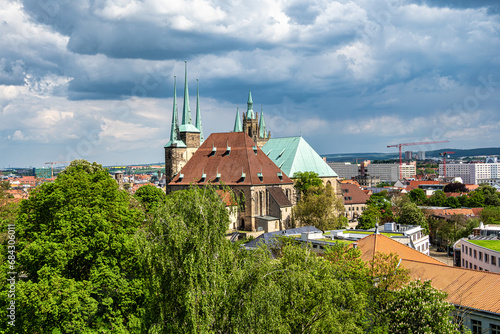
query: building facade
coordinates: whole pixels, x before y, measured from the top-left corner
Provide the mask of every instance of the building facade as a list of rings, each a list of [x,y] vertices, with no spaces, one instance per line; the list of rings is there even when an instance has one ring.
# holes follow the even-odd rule
[[[358,164],[353,164],[346,162],[329,162],[328,164],[331,168],[337,174],[339,178],[346,179],[351,179],[359,175],[360,173],[360,165]]]
[[[479,184],[486,183],[491,185],[496,184],[500,184],[500,163],[496,162],[492,162],[488,163],[472,163],[468,164],[460,163],[446,163],[446,177],[460,177],[465,184]],[[439,164],[439,175],[444,177],[444,164]]]
[[[214,133],[209,136],[167,186],[172,191],[186,189],[193,185],[204,186],[211,184],[217,186],[224,185],[230,188],[240,201],[240,206],[237,216],[237,228],[249,231],[263,231],[270,232],[285,229],[289,227],[294,190],[293,181],[276,166],[245,132],[231,132],[229,133]]]
[[[470,239],[460,239],[460,267],[465,268],[500,273],[500,252],[481,245],[481,242],[484,237],[474,237]],[[500,240],[495,237],[493,238],[487,238],[483,241],[492,241],[496,243],[500,246]]]

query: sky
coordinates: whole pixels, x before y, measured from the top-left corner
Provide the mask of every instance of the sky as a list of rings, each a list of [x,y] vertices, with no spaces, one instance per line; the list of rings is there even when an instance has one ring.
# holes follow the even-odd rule
[[[272,137],[303,136],[319,154],[375,152],[397,152],[397,148],[386,148],[390,144],[450,140],[446,143],[407,147],[413,151],[453,148],[499,147],[500,137],[500,3],[496,0],[369,0],[347,1],[283,0],[198,0],[180,1],[78,0],[0,0],[0,167],[46,167],[45,162],[85,159],[107,165],[164,162],[163,146],[169,141],[172,112],[173,84],[176,75],[178,103],[181,112],[184,81],[184,61],[187,61],[190,102],[193,118],[196,107],[196,83],[199,78],[200,104],[205,139],[210,133],[232,131],[237,108],[245,112],[248,92],[251,88],[255,111],[263,110]]]

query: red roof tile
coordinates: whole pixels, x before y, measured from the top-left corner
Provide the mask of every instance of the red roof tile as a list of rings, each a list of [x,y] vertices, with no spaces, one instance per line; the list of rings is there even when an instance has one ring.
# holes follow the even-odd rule
[[[341,183],[342,195],[344,199],[344,204],[365,204],[369,197],[366,193],[357,186],[353,184],[343,183]]]
[[[193,156],[168,185],[183,185],[216,183],[220,182],[229,185],[260,185],[283,184],[291,184],[294,182],[276,166],[272,160],[264,153],[246,133],[240,132],[233,132],[229,133],[212,133],[197,150]],[[205,174],[205,178],[201,177]]]

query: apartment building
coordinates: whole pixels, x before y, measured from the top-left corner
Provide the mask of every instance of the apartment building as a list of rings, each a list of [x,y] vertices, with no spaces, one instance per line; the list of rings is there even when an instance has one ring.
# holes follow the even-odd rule
[[[496,162],[489,163],[472,163],[468,164],[462,163],[446,163],[446,177],[460,177],[465,184],[479,184],[486,183],[491,185],[500,183],[500,176],[499,172],[500,168],[500,163]],[[444,177],[444,164],[439,164],[439,175]]]

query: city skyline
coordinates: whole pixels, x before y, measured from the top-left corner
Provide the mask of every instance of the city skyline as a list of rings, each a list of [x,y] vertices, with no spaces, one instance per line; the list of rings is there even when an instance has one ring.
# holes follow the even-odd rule
[[[237,106],[245,112],[248,89],[252,90],[255,111],[264,110],[267,127],[273,137],[302,136],[321,154],[368,152],[398,153],[386,145],[410,142],[450,140],[450,143],[424,147],[412,146],[413,151],[439,149],[445,147],[497,147],[500,136],[500,59],[499,55],[500,7],[495,1],[461,1],[457,4],[451,1],[295,1],[221,2],[198,0],[173,3],[121,1],[79,2],[52,0],[48,2],[0,0],[1,33],[0,46],[0,166],[44,166],[45,162],[82,158],[108,165],[163,161],[163,146],[169,141],[174,79],[176,75],[178,103],[182,105],[185,59],[188,63],[188,77],[192,107],[196,105],[196,79],[199,79],[201,112],[205,137],[214,132],[232,131]]]

